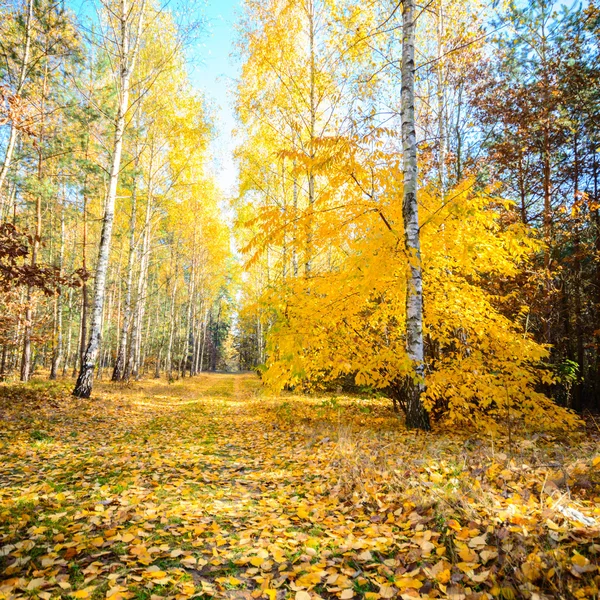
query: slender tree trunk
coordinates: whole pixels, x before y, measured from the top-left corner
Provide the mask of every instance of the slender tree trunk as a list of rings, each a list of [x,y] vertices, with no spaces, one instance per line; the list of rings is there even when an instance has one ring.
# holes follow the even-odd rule
[[[50,379],[56,379],[57,377],[60,364],[63,359],[63,302],[62,293],[58,292],[56,299],[56,343],[53,354],[50,375]],[[64,266],[64,248],[65,230],[64,207],[64,188],[61,206],[61,214],[60,218],[61,236],[59,250],[59,273],[62,277]]]
[[[294,277],[298,276],[297,240],[297,230],[298,208],[298,185],[295,170],[295,161],[292,166],[293,176],[293,190],[292,194],[293,210],[293,217],[294,221],[293,230],[292,261],[292,266]]]
[[[217,369],[218,356],[219,338],[220,323],[221,309],[221,303],[219,300],[219,303],[215,325],[213,341],[212,353],[211,360],[211,371],[215,372]]]
[[[561,304],[559,315],[559,319],[562,315],[564,338],[564,348],[566,353],[566,357],[569,361],[573,361],[574,355],[572,347],[571,316],[570,310],[571,304],[571,296],[569,292],[566,274],[562,278],[562,282],[560,298]],[[571,391],[569,390],[566,400],[566,405],[569,409],[573,407],[573,397]]]
[[[592,166],[593,174],[594,202],[596,207],[595,212],[595,223],[596,227],[595,238],[596,264],[596,291],[595,306],[596,324],[600,323],[600,197],[598,187],[598,169],[597,156],[600,146],[593,149],[593,161]],[[595,375],[596,381],[596,411],[600,412],[600,326],[598,326],[595,332],[596,362],[596,371]]]
[[[33,323],[32,288],[28,285],[27,296],[27,304],[25,320],[26,324],[24,331],[23,347],[21,369],[21,381],[26,382],[30,379],[32,367],[31,362],[31,336],[33,329]],[[44,72],[42,85],[41,118],[38,140],[38,156],[37,175],[38,183],[42,188],[43,170],[43,153],[45,102],[47,93],[48,63],[46,59],[44,66]],[[36,193],[36,226],[33,244],[31,262],[32,268],[36,265],[41,243],[42,227],[42,194],[39,189]]]
[[[526,188],[525,175],[523,167],[523,156],[521,152],[519,153],[518,168],[518,181],[520,200],[520,204],[521,220],[524,225],[528,224],[526,201]]]
[[[430,429],[429,418],[422,402],[422,396],[425,390],[423,324],[423,290],[417,195],[418,176],[417,169],[417,146],[415,126],[414,101],[415,5],[414,0],[403,0],[402,86],[401,91],[402,118],[403,168],[403,216],[405,232],[405,244],[409,265],[407,272],[406,303],[406,349],[414,372],[406,379],[407,403],[406,423],[409,428]]]
[[[156,379],[160,378],[161,354],[162,356],[162,347],[159,347],[155,364],[155,369],[154,378]]]
[[[125,302],[122,326],[117,354],[112,376],[112,381],[119,381],[123,379],[125,368],[125,361],[127,354],[127,343],[129,332],[131,328],[132,308],[132,288],[135,253],[135,239],[136,217],[137,204],[136,199],[137,194],[136,179],[136,173],[134,172],[132,188],[132,201],[130,222],[128,258],[126,280]],[[134,170],[137,169],[137,158],[136,158]]]
[[[581,204],[580,200],[579,183],[580,169],[578,137],[575,132],[573,149],[574,163],[574,195],[575,217],[576,219],[574,237],[574,249],[573,256],[574,260],[575,306],[575,325],[577,356],[577,360],[579,367],[578,377],[574,389],[574,408],[581,411],[582,405],[583,383],[585,375],[585,361],[583,327],[582,308],[582,295],[581,282],[582,278],[581,255],[581,237],[580,216]]]
[[[16,199],[17,185],[16,182],[12,184],[8,197],[7,201],[2,207],[2,194],[0,190],[0,221],[8,221],[11,216],[11,208],[15,207]],[[16,224],[16,220],[13,214],[13,224]]]
[[[62,376],[65,377],[67,372],[68,366],[69,361],[71,356],[71,343],[72,333],[73,315],[72,308],[73,288],[69,288],[69,296],[67,308],[68,316],[68,326],[66,336],[67,343],[63,365],[62,372]]]
[[[190,281],[189,296],[187,316],[187,328],[186,339],[184,349],[184,363],[182,371],[182,377],[185,377],[185,375],[188,359],[189,361],[190,377],[192,376],[193,354],[189,357],[190,347],[190,342],[193,341],[193,312],[195,296],[195,287],[196,283],[195,270],[195,260],[192,258],[192,265]],[[195,253],[195,239],[192,251],[193,256]]]
[[[437,87],[438,137],[438,175],[440,191],[440,195],[443,203],[445,198],[446,182],[446,118],[444,90],[444,23],[443,19],[444,5],[444,0],[438,0],[436,19],[437,47],[437,58],[436,65]]]
[[[543,173],[543,189],[544,199],[543,216],[544,238],[545,243],[544,256],[546,299],[545,332],[545,339],[546,343],[551,343],[551,317],[552,309],[550,301],[551,283],[550,269],[551,267],[551,247],[552,225],[551,200],[551,170],[549,140],[548,126],[546,125],[544,132]]]
[[[208,324],[209,314],[209,308],[207,308],[206,311],[203,324],[203,334],[201,350],[200,357],[200,361],[199,372],[202,373],[204,369],[204,360],[206,344]]]
[[[462,134],[460,128],[461,120],[461,111],[463,104],[463,83],[461,82],[458,89],[457,114],[456,112],[455,130],[456,150],[455,167],[456,183],[460,182],[462,178],[462,171],[463,167],[462,160],[462,143],[463,145]]]
[[[87,329],[89,301],[89,290],[87,280],[88,275],[87,264],[87,235],[88,231],[87,214],[87,175],[84,179],[83,193],[82,222],[82,270],[84,277],[82,284],[79,343],[78,356],[78,361],[75,362],[73,369],[73,376],[76,375],[77,366],[81,368],[84,362],[84,358],[87,338]],[[86,159],[87,157],[87,148],[86,150]]]
[[[117,111],[109,186],[106,201],[96,269],[93,312],[89,342],[87,346],[84,359],[73,393],[75,397],[88,398],[92,391],[94,370],[100,350],[103,310],[109,257],[111,244],[115,205],[120,169],[124,134],[129,101],[130,81],[135,64],[142,29],[145,0],[141,2],[136,36],[132,49],[130,40],[131,10],[128,0],[121,0],[120,4],[119,77],[120,89]]]
[[[136,378],[139,374],[142,336],[143,323],[146,303],[146,292],[150,247],[151,209],[152,189],[152,173],[149,182],[149,188],[146,209],[140,264],[140,268],[137,285],[136,308],[131,335],[129,354],[129,358],[126,365],[124,379],[128,380],[131,375]],[[152,160],[150,167],[152,170]]]
[[[172,373],[173,361],[173,347],[175,323],[175,306],[177,286],[177,273],[176,271],[171,300],[169,327],[169,337],[168,341],[166,363],[167,377],[170,383],[173,379]]]
[[[0,361],[0,381],[5,381],[6,379],[6,374],[7,352],[7,344],[5,343],[2,347],[2,353]]]
[[[309,49],[310,71],[309,75],[310,81],[309,99],[310,103],[309,132],[309,156],[311,164],[308,170],[308,213],[306,243],[305,274],[308,278],[312,269],[313,251],[313,238],[315,191],[315,179],[313,166],[315,155],[316,110],[316,75],[315,52],[315,9],[313,0],[309,0],[308,12],[309,28]]]
[[[281,178],[283,219],[285,226],[283,231],[282,250],[282,281],[285,286],[287,274],[287,264],[288,258],[287,256],[288,252],[287,235],[288,211],[286,195],[286,184],[285,163],[285,159],[282,157],[281,164]]]
[[[199,318],[197,318],[197,324],[195,336],[194,363],[194,375],[198,375],[200,368],[200,360],[201,348],[202,342],[201,342],[203,326],[204,314],[204,306],[202,300],[200,304]]]

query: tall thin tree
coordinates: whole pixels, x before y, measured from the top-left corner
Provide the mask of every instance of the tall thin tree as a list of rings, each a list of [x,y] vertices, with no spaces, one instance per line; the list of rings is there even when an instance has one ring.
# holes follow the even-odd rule
[[[129,107],[129,97],[131,81],[139,50],[143,26],[146,0],[141,0],[138,10],[129,0],[120,0],[118,12],[109,7],[108,3],[104,4],[107,11],[114,16],[119,28],[115,51],[117,56],[116,75],[118,86],[118,101],[117,112],[114,123],[114,138],[109,185],[105,206],[95,277],[94,299],[89,341],[73,393],[77,397],[88,398],[92,391],[94,370],[100,351],[103,309],[114,218],[116,197],[121,165],[121,159],[127,114]]]
[[[408,356],[412,364],[413,374],[408,377],[406,383],[406,423],[408,427],[429,430],[430,426],[428,415],[423,405],[422,396],[425,390],[424,366],[423,313],[423,285],[417,195],[418,178],[417,161],[417,145],[415,123],[415,86],[414,82],[415,64],[415,0],[403,0],[402,25],[402,51],[401,93],[403,164],[403,216],[405,232],[405,246],[409,263],[407,271],[406,304],[406,347]]]

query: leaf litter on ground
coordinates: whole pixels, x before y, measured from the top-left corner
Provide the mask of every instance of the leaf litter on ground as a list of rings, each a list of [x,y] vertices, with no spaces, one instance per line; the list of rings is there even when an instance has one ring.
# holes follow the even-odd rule
[[[127,387],[101,383],[96,399],[81,402],[68,395],[70,384],[3,385],[0,390],[0,598],[51,598],[108,599],[265,598],[272,600],[427,598],[477,599],[482,598],[596,598],[600,584],[600,459],[597,428],[568,439],[545,434],[493,439],[480,435],[425,434],[406,431],[383,399],[267,394],[253,375],[206,374],[169,385],[161,380],[145,380]]]

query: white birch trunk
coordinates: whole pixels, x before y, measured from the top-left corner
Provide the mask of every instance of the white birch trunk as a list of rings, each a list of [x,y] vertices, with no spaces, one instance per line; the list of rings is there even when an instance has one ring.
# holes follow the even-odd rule
[[[136,63],[143,23],[145,0],[141,1],[138,18],[137,30],[132,47],[131,30],[132,9],[127,0],[121,0],[119,18],[120,22],[119,59],[118,63],[120,88],[119,93],[119,101],[115,123],[115,132],[109,186],[107,195],[96,270],[92,318],[89,340],[73,394],[77,397],[86,398],[90,397],[92,391],[94,370],[100,351],[103,309],[114,218],[115,203],[119,178],[124,135],[126,124],[126,116],[128,109],[131,77]]]
[[[417,196],[418,173],[417,168],[417,144],[415,126],[415,97],[414,93],[415,51],[415,0],[403,0],[402,86],[401,91],[403,163],[403,216],[405,232],[405,244],[409,265],[407,272],[406,303],[406,349],[413,368],[413,373],[408,378],[406,384],[406,423],[409,428],[429,429],[429,417],[422,404],[422,395],[425,390],[424,364],[423,317],[423,290]]]

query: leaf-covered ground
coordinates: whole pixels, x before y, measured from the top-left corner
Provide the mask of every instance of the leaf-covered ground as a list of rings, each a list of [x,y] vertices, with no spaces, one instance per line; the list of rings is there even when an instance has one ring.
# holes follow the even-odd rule
[[[216,374],[171,384],[150,379],[127,387],[99,384],[95,401],[79,401],[68,396],[69,383],[0,386],[0,598],[183,599],[191,597],[265,598],[269,600],[323,598],[538,598],[597,598],[600,584],[600,463],[597,428],[579,435],[575,441],[545,435],[511,440],[406,432],[383,400],[339,397],[267,396],[254,376]]]

